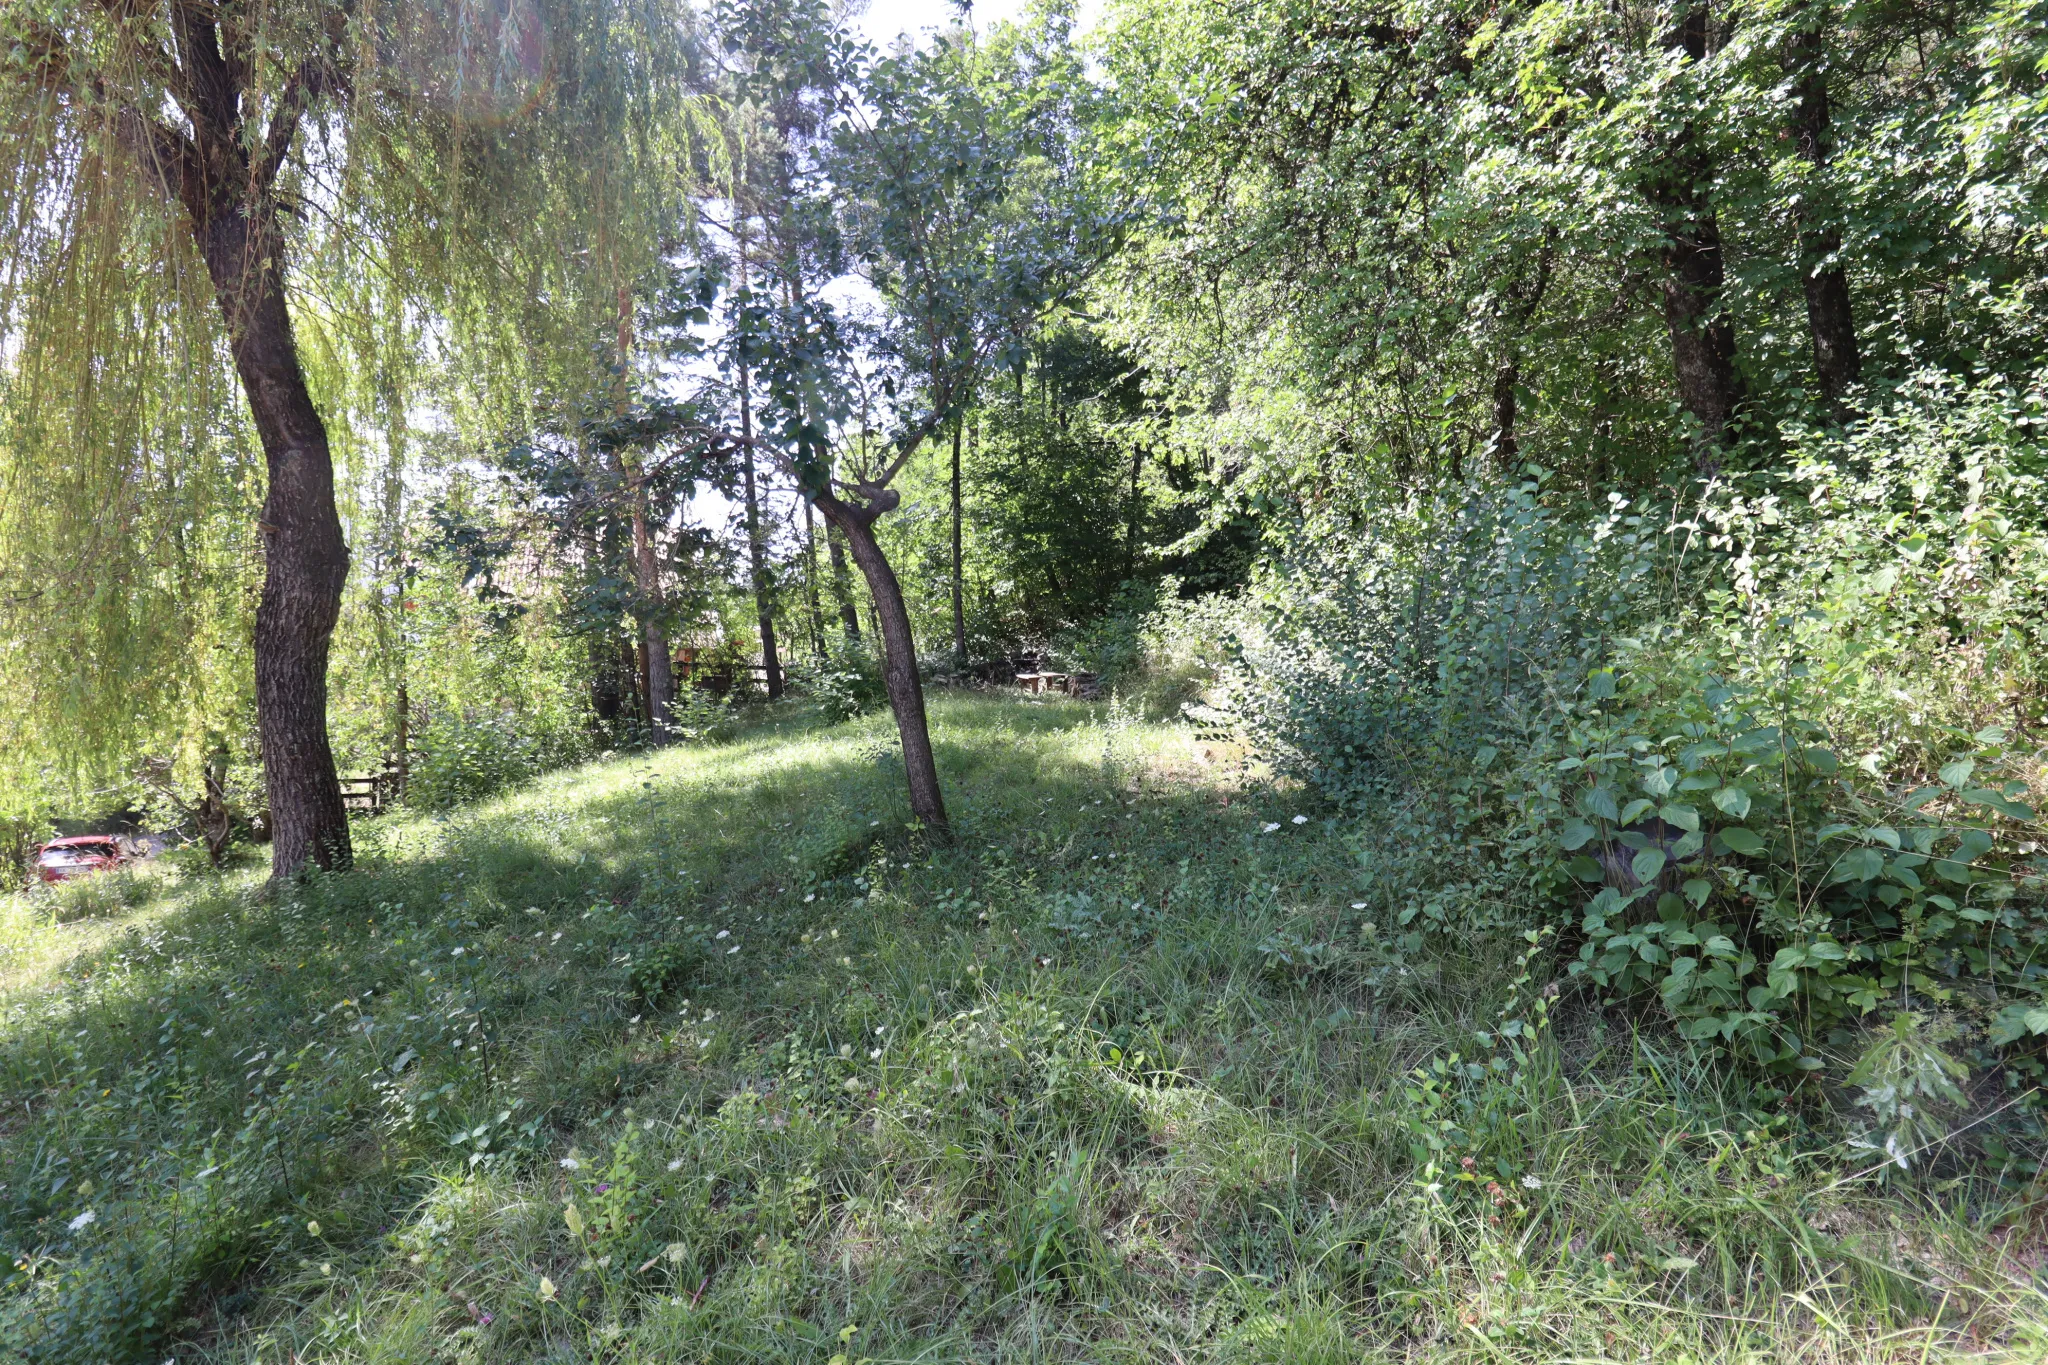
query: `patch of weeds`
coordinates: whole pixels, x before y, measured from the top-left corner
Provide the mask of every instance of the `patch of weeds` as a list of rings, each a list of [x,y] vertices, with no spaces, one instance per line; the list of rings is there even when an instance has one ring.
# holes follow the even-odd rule
[[[646,1007],[657,1007],[691,986],[711,958],[701,943],[689,939],[669,938],[634,956],[628,975],[628,983],[636,1000]]]

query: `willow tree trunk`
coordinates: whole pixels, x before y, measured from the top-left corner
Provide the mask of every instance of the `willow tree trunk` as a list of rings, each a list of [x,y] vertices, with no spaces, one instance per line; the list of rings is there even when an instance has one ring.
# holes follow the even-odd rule
[[[266,571],[252,632],[257,714],[271,825],[273,875],[284,878],[308,866],[339,869],[351,863],[350,836],[326,726],[327,665],[350,559],[337,512],[328,434],[308,391],[287,306],[286,253],[274,186],[320,75],[302,67],[273,92],[267,129],[254,126],[267,92],[251,85],[255,64],[238,45],[246,34],[228,24],[213,5],[170,6],[168,43],[131,62],[167,71],[184,127],[164,117],[169,105],[124,105],[116,93],[95,87],[92,103],[112,99],[116,136],[140,170],[184,210],[224,319],[233,361],[266,459],[267,487],[260,519]],[[138,42],[148,25],[135,25]]]
[[[299,360],[286,301],[283,241],[266,204],[248,205],[237,186],[216,182],[193,226],[227,325],[233,357],[265,456],[269,484],[261,516],[266,574],[254,621],[254,654],[257,714],[271,824],[273,876],[286,877],[308,865],[335,870],[352,862],[350,836],[327,730],[327,666],[350,557],[337,513],[328,434],[311,398]]]
[[[1741,398],[1733,324],[1724,306],[1725,262],[1710,188],[1714,167],[1695,127],[1687,123],[1673,137],[1647,190],[1661,216],[1663,233],[1661,293],[1680,403],[1697,419],[1705,442],[1718,446],[1732,435],[1731,422]],[[1684,9],[1666,42],[1696,65],[1706,60],[1710,19],[1705,3]]]
[[[1860,378],[1860,358],[1845,267],[1840,258],[1842,239],[1830,196],[1816,183],[1801,195],[1799,213],[1799,254],[1816,375],[1823,398],[1831,411],[1840,415],[1845,392]],[[1823,14],[1818,5],[1802,4],[1798,11],[1789,53],[1797,99],[1793,116],[1793,136],[1815,182],[1823,178],[1834,147],[1826,76]]]
[[[821,513],[840,529],[869,587],[882,645],[884,680],[898,727],[912,812],[929,838],[938,843],[951,843],[952,834],[937,775],[911,625],[900,584],[874,536],[871,525],[876,515],[896,505],[898,495],[891,490],[883,492],[884,501],[872,508],[858,508],[827,494],[815,499]]]

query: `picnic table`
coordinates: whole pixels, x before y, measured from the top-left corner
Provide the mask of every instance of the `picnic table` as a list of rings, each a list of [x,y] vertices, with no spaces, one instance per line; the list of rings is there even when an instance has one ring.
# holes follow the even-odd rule
[[[1085,672],[1068,673],[1048,671],[1037,671],[1016,674],[1017,685],[1034,694],[1056,692],[1082,698],[1092,698],[1099,695],[1098,678],[1096,674]]]

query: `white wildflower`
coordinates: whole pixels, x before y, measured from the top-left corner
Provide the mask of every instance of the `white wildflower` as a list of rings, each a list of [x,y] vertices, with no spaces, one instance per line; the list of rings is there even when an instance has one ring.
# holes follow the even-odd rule
[[[97,1213],[89,1208],[70,1221],[68,1225],[69,1231],[76,1233],[97,1221]]]
[[[1309,817],[1302,814],[1298,814],[1292,817],[1292,823],[1298,826],[1308,823]]]

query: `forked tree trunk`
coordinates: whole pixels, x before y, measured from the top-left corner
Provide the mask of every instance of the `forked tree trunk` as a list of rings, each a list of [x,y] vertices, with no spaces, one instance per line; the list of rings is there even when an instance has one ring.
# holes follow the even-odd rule
[[[310,865],[332,870],[350,865],[353,851],[326,724],[328,659],[350,559],[336,508],[328,434],[307,389],[287,308],[283,266],[284,244],[265,205],[247,206],[235,186],[208,195],[208,210],[194,228],[228,327],[232,353],[265,455],[269,483],[260,522],[265,550],[265,577],[254,626],[256,703],[271,823],[273,876],[287,877]]]
[[[882,643],[884,679],[898,728],[912,812],[931,841],[950,844],[952,833],[940,789],[909,617],[899,582],[872,533],[873,516],[896,504],[894,491],[885,494],[887,501],[874,510],[859,509],[826,494],[815,499],[821,513],[844,534],[853,558],[869,586]]]

